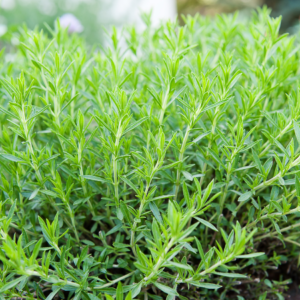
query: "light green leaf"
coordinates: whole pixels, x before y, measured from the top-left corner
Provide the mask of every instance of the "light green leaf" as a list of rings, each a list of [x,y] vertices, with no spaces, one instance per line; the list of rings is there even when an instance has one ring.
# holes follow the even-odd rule
[[[194,143],[195,143],[195,144],[201,140],[203,138],[209,134],[210,134],[210,131],[207,132],[200,135],[191,142]]]
[[[149,206],[153,214],[158,222],[162,224],[163,222],[161,215],[157,206],[155,203],[156,202],[150,202]]]
[[[299,146],[300,144],[300,128],[297,122],[295,120],[294,123],[294,130]]]
[[[141,124],[146,120],[148,119],[148,117],[144,117],[140,119],[134,122],[134,123],[129,126],[128,127],[123,133],[123,135],[124,135],[132,130]]]
[[[56,197],[55,198],[59,196],[54,192],[49,190],[41,190],[41,193],[48,195],[52,197]]]
[[[119,280],[116,292],[116,300],[123,300],[123,289],[122,284]]]
[[[132,300],[132,292],[130,291],[126,297],[125,300]]]
[[[242,255],[236,256],[236,258],[252,258],[261,256],[265,254],[264,252],[256,252],[258,253],[254,253]]]
[[[174,100],[175,100],[181,95],[184,90],[185,90],[186,86],[183,87],[179,90],[174,93],[171,99],[168,103],[167,107],[172,104]]]
[[[172,295],[176,296],[179,294],[176,292],[177,291],[165,285],[155,282],[154,281],[154,285],[159,289],[168,295]]]
[[[83,175],[82,177],[88,180],[101,182],[106,183],[111,183],[111,182],[103,178],[97,176],[89,175]]]
[[[124,176],[120,176],[121,179],[128,185],[137,193],[135,194],[139,194],[139,192],[137,188],[129,179]]]
[[[1,287],[0,292],[1,293],[2,293],[6,291],[10,291],[20,282],[28,276],[23,275],[25,276],[22,276],[18,278],[6,283],[5,285]]]
[[[49,294],[45,300],[52,300],[57,293],[58,293],[61,288],[62,287],[54,287],[54,290]]]
[[[181,263],[179,263],[172,261],[168,261],[167,263],[168,267],[170,265],[176,267],[180,269],[184,269],[186,270],[193,271],[193,269],[190,265],[186,265]]]
[[[198,287],[208,289],[217,289],[221,287],[220,285],[210,283],[206,283],[193,281],[189,283],[191,284]]]
[[[195,217],[198,221],[211,229],[218,232],[218,229],[213,225],[207,221],[198,217]]]
[[[193,181],[193,177],[190,173],[186,171],[182,171],[182,172],[184,176],[187,180]]]
[[[1,154],[2,158],[3,156],[4,158],[14,162],[20,162],[24,161],[24,160],[13,155],[9,154]]]
[[[251,191],[247,191],[249,192],[246,192],[239,197],[238,200],[239,202],[243,202],[247,200],[252,196],[252,192]]]
[[[106,233],[106,237],[107,236],[116,232],[124,225],[119,221],[121,223],[119,223],[114,227]]]
[[[142,281],[138,283],[133,287],[132,292],[132,298],[135,298],[138,294],[139,296],[142,286],[143,282]]]
[[[240,274],[234,273],[229,273],[217,272],[213,272],[213,274],[223,277],[236,278],[248,278],[248,276]]]

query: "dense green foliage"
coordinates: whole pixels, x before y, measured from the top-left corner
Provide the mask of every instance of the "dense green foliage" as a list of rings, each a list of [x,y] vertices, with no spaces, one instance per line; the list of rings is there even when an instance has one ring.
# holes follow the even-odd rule
[[[296,268],[299,255],[300,184],[298,179],[300,156],[299,44],[294,36],[279,35],[280,19],[272,19],[265,8],[248,20],[239,20],[237,16],[218,16],[214,20],[198,16],[185,18],[185,27],[169,22],[156,29],[151,26],[150,17],[145,15],[146,30],[139,34],[133,27],[119,34],[114,28],[103,50],[90,49],[79,36],[69,35],[58,26],[47,33],[20,29],[18,46],[1,51],[0,118],[0,299],[50,299],[54,297],[69,299],[240,299],[283,299],[289,274],[269,277],[277,268],[288,264]]]

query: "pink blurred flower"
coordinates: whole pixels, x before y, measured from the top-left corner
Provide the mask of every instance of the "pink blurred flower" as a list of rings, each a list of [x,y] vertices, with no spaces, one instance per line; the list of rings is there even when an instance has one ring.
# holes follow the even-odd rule
[[[83,27],[81,23],[73,14],[68,13],[63,15],[62,15],[59,20],[60,20],[60,24],[62,28],[68,28],[68,32],[71,33],[77,32],[78,33],[83,31]]]

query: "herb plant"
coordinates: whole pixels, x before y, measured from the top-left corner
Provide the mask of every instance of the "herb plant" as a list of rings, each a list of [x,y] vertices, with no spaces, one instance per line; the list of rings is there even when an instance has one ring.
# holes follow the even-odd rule
[[[270,18],[268,9],[262,8],[248,20],[240,20],[237,15],[222,15],[213,19],[197,16],[184,18],[185,26],[168,22],[157,28],[151,27],[151,15],[142,15],[147,28],[142,33],[131,27],[119,32],[113,28],[104,46],[91,48],[77,35],[69,35],[58,24],[47,32],[19,28],[17,47],[9,47],[1,52],[0,73],[0,191],[0,299],[118,299],[250,299],[283,299],[290,275],[271,276],[277,268],[289,264],[296,268],[299,255],[300,183],[299,179],[300,141],[299,43],[296,36],[279,35],[280,19]]]

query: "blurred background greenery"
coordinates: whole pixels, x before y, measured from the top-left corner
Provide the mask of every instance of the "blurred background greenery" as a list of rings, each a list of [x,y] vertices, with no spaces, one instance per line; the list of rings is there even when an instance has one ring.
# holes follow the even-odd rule
[[[100,41],[103,36],[103,31],[102,26],[114,24],[118,25],[120,21],[109,16],[108,12],[112,9],[113,1],[107,0],[28,0],[0,0],[0,5],[1,9],[0,14],[0,23],[2,26],[2,33],[5,29],[3,26],[10,27],[16,27],[24,23],[30,28],[32,29],[36,26],[43,28],[45,22],[52,26],[56,18],[66,13],[73,13],[80,21],[84,28],[84,35],[89,42]]]
[[[272,10],[273,16],[283,15],[282,30],[292,32],[297,30],[299,21],[300,11],[300,0],[176,0],[82,0],[0,0],[0,37],[5,38],[5,33],[8,28],[17,28],[18,25],[25,23],[30,29],[36,26],[43,27],[45,22],[52,25],[55,19],[66,13],[72,13],[79,19],[84,28],[83,35],[89,43],[100,42],[105,32],[103,28],[113,25],[120,26],[128,23],[132,20],[133,8],[143,1],[147,1],[148,6],[152,4],[158,8],[162,13],[160,17],[164,15],[169,18],[171,14],[176,14],[176,8],[179,16],[182,14],[189,14],[193,15],[197,13],[205,15],[214,15],[218,13],[230,13],[240,9],[242,15],[247,15],[254,7],[265,5],[269,6]],[[171,2],[174,2],[175,9],[172,8]],[[134,13],[139,13],[136,9]]]

